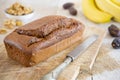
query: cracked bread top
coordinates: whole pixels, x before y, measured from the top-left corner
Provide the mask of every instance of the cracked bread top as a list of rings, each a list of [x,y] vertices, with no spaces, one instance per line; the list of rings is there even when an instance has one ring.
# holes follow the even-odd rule
[[[67,18],[62,16],[52,15],[54,16],[47,16],[32,22],[21,27],[15,30],[10,34],[6,37],[4,41],[10,45],[14,46],[20,49],[26,53],[31,53],[38,50],[43,49],[52,45],[53,45],[58,42],[71,36],[77,32],[79,31],[83,32],[84,28],[84,25],[78,21],[75,20],[71,18]]]

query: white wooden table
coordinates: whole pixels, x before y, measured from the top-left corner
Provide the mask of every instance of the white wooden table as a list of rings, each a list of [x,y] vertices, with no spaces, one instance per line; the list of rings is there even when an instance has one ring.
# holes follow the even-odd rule
[[[78,13],[79,15],[75,17],[72,18],[75,18],[79,20],[87,26],[95,26],[100,27],[106,29],[106,32],[108,27],[108,26],[112,24],[114,24],[118,26],[119,27],[120,27],[120,23],[114,22],[112,21],[108,23],[104,24],[97,24],[92,22],[85,18],[82,12],[81,5],[81,0],[0,0],[0,27],[3,27],[3,23],[6,18],[4,14],[4,12],[5,8],[9,7],[11,4],[17,1],[29,6],[33,6],[32,7],[35,11],[35,15],[32,19],[27,22],[26,23],[30,22],[38,18],[48,15],[52,15],[57,14],[64,15],[70,17],[71,17],[73,16],[70,16],[68,12],[62,9],[62,7],[61,7],[63,3],[67,2],[71,2],[70,1],[75,3],[77,5],[75,6],[78,10]],[[120,80],[120,67],[111,71],[106,70],[102,72],[100,73],[102,74],[98,74],[94,75],[94,80]],[[119,65],[120,63],[120,49],[116,50],[111,47],[111,43],[113,39],[108,33],[107,35],[103,42],[104,44],[110,46],[107,48],[111,49],[111,52],[109,52],[110,57],[115,59],[116,63],[117,61]],[[0,35],[0,41],[2,41],[5,35]],[[88,80],[90,80],[90,77],[85,78]],[[8,31],[11,32],[11,31],[12,30]]]

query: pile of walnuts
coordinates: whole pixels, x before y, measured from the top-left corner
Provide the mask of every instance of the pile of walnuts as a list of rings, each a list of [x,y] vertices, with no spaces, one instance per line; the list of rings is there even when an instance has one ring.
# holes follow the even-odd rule
[[[28,8],[24,6],[19,3],[15,2],[17,3],[15,3],[6,10],[7,13],[13,15],[20,16],[21,15],[25,15],[33,12],[31,8]]]
[[[6,10],[7,13],[12,15],[19,16],[20,16],[32,13],[34,11],[30,8],[28,8],[24,6],[17,2],[15,3],[8,8]],[[4,21],[3,25],[5,26],[3,27],[1,27],[0,30],[0,34],[4,34],[7,33],[7,29],[10,30],[8,29],[13,29],[17,26],[18,27],[23,25],[23,22],[20,20],[10,19],[6,19],[8,20]]]

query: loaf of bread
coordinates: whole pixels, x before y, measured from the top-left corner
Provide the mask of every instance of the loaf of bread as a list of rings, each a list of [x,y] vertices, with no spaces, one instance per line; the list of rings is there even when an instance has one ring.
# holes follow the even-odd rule
[[[11,33],[4,39],[4,43],[9,57],[17,61],[23,65],[26,66],[32,66],[46,60],[47,59],[57,53],[67,48],[71,45],[75,43],[77,41],[81,39],[85,28],[83,24],[76,20],[71,18],[69,18],[62,16],[54,15],[50,15],[52,16],[47,16],[32,22],[23,26],[18,28]]]

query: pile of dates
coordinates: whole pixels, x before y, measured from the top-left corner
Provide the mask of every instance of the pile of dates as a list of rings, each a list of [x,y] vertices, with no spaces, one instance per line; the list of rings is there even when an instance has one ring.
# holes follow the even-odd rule
[[[120,30],[117,26],[112,24],[113,25],[109,26],[108,30],[111,36],[114,37],[116,38],[112,41],[112,44],[111,44],[114,49],[120,49]]]
[[[68,10],[71,15],[76,16],[77,14],[77,9],[74,8],[74,3],[70,2],[66,3],[63,5],[64,10],[65,9]]]

